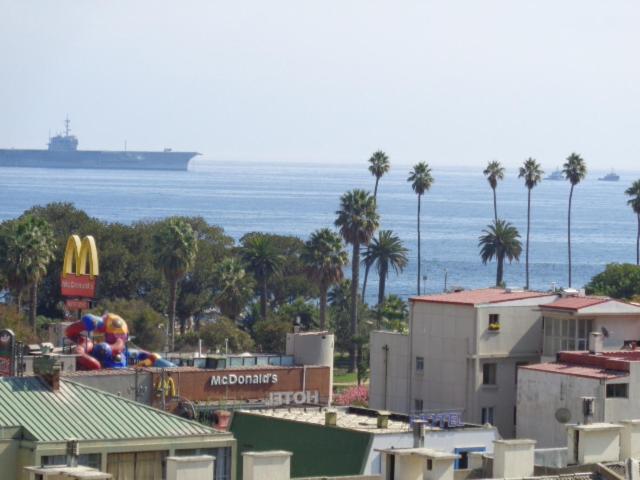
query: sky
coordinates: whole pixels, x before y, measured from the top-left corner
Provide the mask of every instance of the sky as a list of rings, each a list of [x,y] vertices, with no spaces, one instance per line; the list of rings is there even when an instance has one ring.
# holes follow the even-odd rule
[[[435,166],[483,166],[493,158],[513,167],[531,155],[549,169],[557,167],[573,150],[581,154],[592,169],[640,170],[640,2],[634,0],[453,0],[430,1],[322,0],[230,0],[0,0],[0,147],[44,148],[48,135],[61,131],[67,114],[83,149],[123,149],[155,149],[194,150],[215,161],[358,162],[366,160],[374,150],[383,149],[397,165],[426,161]]]

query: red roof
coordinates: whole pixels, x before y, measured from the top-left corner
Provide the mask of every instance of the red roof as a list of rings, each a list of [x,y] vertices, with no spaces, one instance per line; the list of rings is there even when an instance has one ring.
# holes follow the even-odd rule
[[[558,352],[558,362],[537,364],[520,367],[526,369],[588,378],[603,379],[613,379],[629,375],[630,367],[630,362],[640,361],[640,350],[624,350],[620,351],[611,351],[596,355],[588,352],[578,351]]]
[[[548,308],[561,310],[576,311],[588,307],[596,305],[610,301],[612,299],[605,297],[581,297],[577,296],[575,297],[567,297],[561,298],[551,303],[540,306],[543,308]]]
[[[476,305],[496,303],[548,296],[553,294],[542,292],[529,291],[509,292],[501,288],[488,288],[482,289],[441,294],[411,297],[410,300],[416,302],[468,305],[472,306]]]
[[[540,364],[518,367],[523,369],[546,372],[587,378],[608,380],[628,376],[628,372],[614,371],[610,371],[594,367],[590,367],[560,363],[545,363]]]

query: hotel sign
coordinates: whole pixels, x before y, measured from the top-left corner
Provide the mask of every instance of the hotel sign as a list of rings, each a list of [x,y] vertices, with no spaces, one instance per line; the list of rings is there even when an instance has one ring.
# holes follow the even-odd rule
[[[319,404],[319,391],[299,391],[297,392],[271,392],[267,400],[267,405],[272,406],[290,405],[293,404],[297,405],[310,404]]]
[[[78,235],[71,235],[68,239],[65,251],[61,281],[61,295],[67,297],[94,298],[96,291],[96,278],[99,274],[99,270],[98,255],[95,241],[92,236],[86,236],[81,240]]]
[[[213,375],[210,381],[210,385],[214,387],[219,386],[246,385],[266,385],[278,383],[278,375],[270,373],[262,374],[232,374]]]

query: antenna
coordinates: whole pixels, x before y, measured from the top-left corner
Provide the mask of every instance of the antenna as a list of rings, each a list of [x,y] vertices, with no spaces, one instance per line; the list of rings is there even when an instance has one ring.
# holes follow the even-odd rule
[[[70,121],[68,115],[68,113],[65,120],[65,136],[69,136],[70,130]]]

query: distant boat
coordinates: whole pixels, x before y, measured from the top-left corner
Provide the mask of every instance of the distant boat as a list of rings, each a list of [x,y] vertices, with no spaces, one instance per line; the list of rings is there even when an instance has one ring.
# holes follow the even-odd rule
[[[604,181],[615,182],[619,181],[620,177],[621,176],[617,175],[613,170],[611,172],[605,175],[605,176],[598,179],[600,181]]]
[[[189,162],[194,156],[200,155],[196,152],[176,152],[166,148],[162,151],[116,151],[78,150],[78,138],[70,133],[68,117],[65,122],[65,132],[50,138],[47,150],[39,149],[0,149],[0,167],[27,167],[60,168],[113,169],[136,170],[187,170]]]
[[[547,180],[565,180],[565,178],[562,171],[558,168],[556,170],[546,177],[544,178]]]

